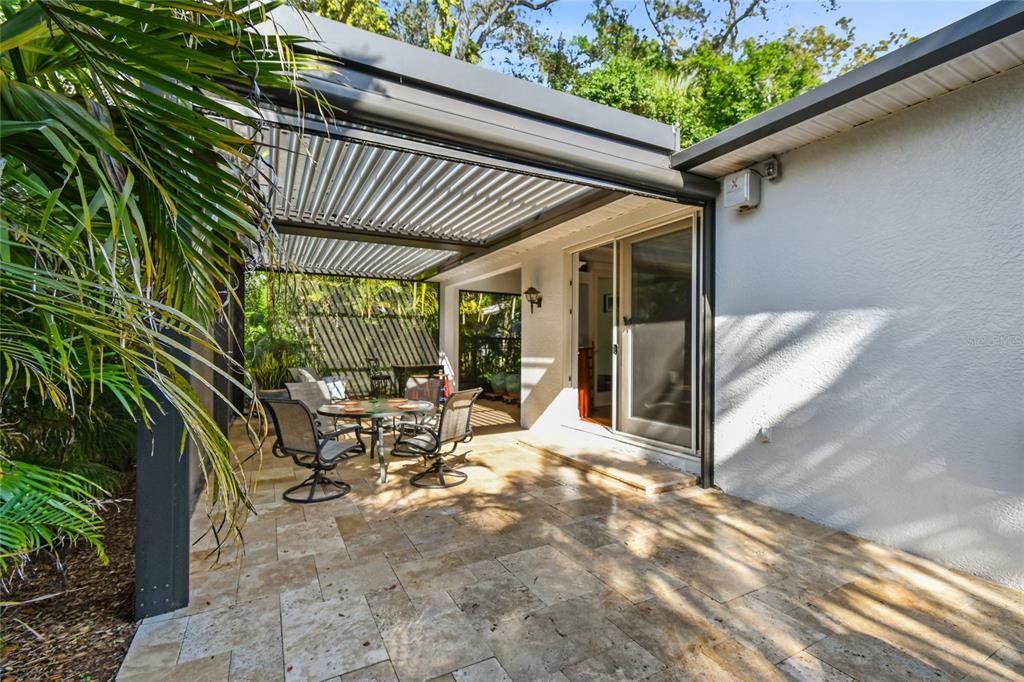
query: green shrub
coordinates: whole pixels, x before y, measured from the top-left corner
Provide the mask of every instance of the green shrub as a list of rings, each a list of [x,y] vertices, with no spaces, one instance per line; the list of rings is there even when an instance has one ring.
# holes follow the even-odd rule
[[[41,466],[81,474],[103,488],[115,486],[123,473],[127,472],[133,464],[136,433],[135,419],[108,393],[100,393],[90,405],[87,396],[76,396],[77,408],[73,411],[55,406],[52,402],[40,400],[37,394],[9,395],[2,405],[5,426],[2,447],[7,457]]]

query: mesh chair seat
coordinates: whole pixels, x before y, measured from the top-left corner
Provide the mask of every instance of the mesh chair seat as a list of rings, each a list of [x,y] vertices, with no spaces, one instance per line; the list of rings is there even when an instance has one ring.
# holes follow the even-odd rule
[[[434,460],[428,469],[413,476],[410,481],[413,486],[428,488],[447,488],[463,483],[468,478],[465,473],[453,469],[445,463],[444,457],[452,453],[459,444],[470,441],[473,436],[471,425],[472,408],[482,389],[477,388],[454,393],[445,404],[435,427],[418,424],[403,429],[391,453],[400,456],[420,456],[426,461]],[[451,449],[443,453],[443,448],[449,445]],[[431,479],[436,478],[436,483]]]
[[[311,413],[299,400],[263,399],[263,403],[273,422],[277,438],[272,450],[276,456],[290,456],[297,465],[313,470],[310,475],[301,483],[285,490],[282,496],[285,500],[301,503],[319,502],[338,498],[351,491],[351,486],[343,481],[329,478],[326,473],[335,469],[339,461],[349,458],[358,447],[356,443],[344,443],[323,437],[319,432]],[[304,496],[296,493],[308,490]],[[320,496],[317,491],[324,491]]]
[[[425,431],[401,439],[401,442],[395,446],[408,450],[410,455],[419,456],[428,455],[434,452],[437,448],[437,440],[434,434],[429,431]]]

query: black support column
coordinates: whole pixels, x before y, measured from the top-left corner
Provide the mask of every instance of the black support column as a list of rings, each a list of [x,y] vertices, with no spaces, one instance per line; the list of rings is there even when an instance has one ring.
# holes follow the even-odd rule
[[[189,474],[189,457],[180,450],[185,427],[181,415],[160,395],[157,405],[151,405],[150,413],[154,421],[148,429],[140,419],[137,427],[135,588],[134,611],[136,619],[162,614],[186,606],[189,592],[189,524],[191,509]]]
[[[241,262],[236,269],[236,289],[237,303],[233,298],[229,300],[229,304],[231,327],[231,337],[229,345],[229,350],[231,357],[237,364],[232,367],[232,376],[239,385],[243,382],[244,376],[245,311],[244,306],[246,291],[246,272]],[[245,408],[245,397],[242,389],[236,384],[231,387],[230,397],[233,405],[238,412],[243,412]]]
[[[716,234],[715,202],[711,200],[704,205],[701,228],[702,295],[701,300],[702,332],[701,384],[702,388],[701,403],[701,486],[705,488],[714,488],[714,442],[715,408],[715,263]]]

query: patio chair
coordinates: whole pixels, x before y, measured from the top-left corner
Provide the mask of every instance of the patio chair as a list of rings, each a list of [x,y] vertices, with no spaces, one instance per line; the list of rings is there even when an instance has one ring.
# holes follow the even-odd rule
[[[336,418],[331,425],[327,418],[317,414],[319,409],[323,405],[331,403],[333,398],[325,381],[310,381],[285,384],[290,399],[300,401],[312,415],[320,436],[324,438],[336,438],[341,435],[354,434],[356,439],[356,446],[360,452],[365,452],[366,448],[362,436],[362,425],[360,421],[350,422],[339,422]]]
[[[349,493],[352,487],[343,481],[329,478],[326,473],[334,470],[339,462],[349,458],[358,445],[352,443],[346,444],[320,435],[313,416],[303,403],[297,400],[273,399],[262,399],[262,403],[272,419],[277,437],[272,450],[275,456],[292,458],[296,465],[311,469],[311,474],[302,482],[285,490],[282,496],[287,501],[305,504],[325,501],[339,498]],[[301,495],[294,494],[308,488],[308,493]],[[324,489],[325,494],[316,496],[319,489]]]
[[[425,463],[433,462],[427,469],[411,477],[410,482],[414,487],[429,488],[450,488],[465,482],[467,475],[448,466],[443,458],[453,453],[459,444],[469,442],[473,436],[471,424],[472,407],[483,389],[476,388],[456,392],[448,398],[438,420],[436,430],[422,425],[413,430],[403,431],[392,450],[393,455],[423,457]],[[450,444],[450,449],[443,451]]]
[[[440,406],[441,397],[444,386],[444,379],[438,376],[426,377],[408,377],[403,395],[407,400],[429,402],[436,407]],[[395,428],[400,430],[411,424],[418,425],[426,425],[436,430],[439,413],[435,412],[430,414],[403,415]]]

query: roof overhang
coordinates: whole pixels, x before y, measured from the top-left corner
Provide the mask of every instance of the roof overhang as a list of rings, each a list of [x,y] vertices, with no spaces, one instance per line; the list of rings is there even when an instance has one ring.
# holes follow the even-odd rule
[[[259,267],[314,273],[411,279],[428,277],[632,194],[683,203],[703,203],[716,197],[717,183],[670,168],[669,157],[676,148],[677,132],[671,127],[331,21],[283,7],[258,29],[307,38],[304,49],[321,58],[321,70],[303,72],[304,88],[317,96],[299,113],[292,95],[271,96],[258,137],[266,163],[259,176],[271,206],[282,249],[264,249]]]
[[[1018,66],[1024,63],[1024,2],[1003,0],[814,89],[674,154],[670,161],[673,168],[710,177],[717,177],[749,166],[773,155],[777,155],[882,117]]]
[[[368,125],[377,130],[435,145],[435,153],[449,153],[456,149],[489,157],[492,164],[506,163],[513,172],[527,167],[531,173],[602,187],[678,201],[705,201],[717,191],[702,178],[683,173],[669,166],[670,155],[678,149],[678,133],[673,127],[460,61],[314,15],[281,6],[258,30],[306,38],[303,49],[322,58],[322,69],[304,73],[305,87],[334,108],[335,123]]]

